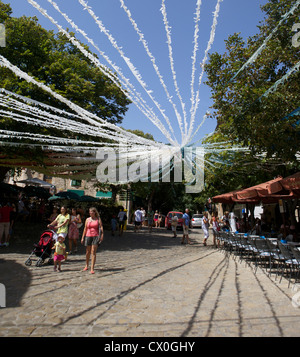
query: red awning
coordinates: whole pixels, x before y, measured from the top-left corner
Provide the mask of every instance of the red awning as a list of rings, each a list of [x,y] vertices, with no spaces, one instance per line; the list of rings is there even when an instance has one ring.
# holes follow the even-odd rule
[[[285,178],[280,182],[284,189],[292,191],[296,190],[300,190],[300,172],[297,173],[286,178]]]
[[[240,200],[254,199],[258,199],[262,197],[266,197],[271,194],[269,193],[274,193],[278,192],[282,190],[282,186],[280,189],[281,184],[277,185],[282,179],[282,177],[279,177],[275,179],[255,186],[242,190],[237,193],[237,198]]]
[[[300,198],[300,172],[297,173],[286,178],[278,177],[277,178],[255,186],[245,189],[238,190],[227,193],[213,197],[213,201],[226,204],[239,203],[275,203],[280,199],[289,199]]]
[[[213,197],[213,201],[221,203],[234,203],[234,199],[236,198],[236,193],[240,191],[238,190],[223,194]]]

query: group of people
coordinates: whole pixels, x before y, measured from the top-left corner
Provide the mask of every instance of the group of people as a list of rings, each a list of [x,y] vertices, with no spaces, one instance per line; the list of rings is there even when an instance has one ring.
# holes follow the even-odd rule
[[[113,236],[118,229],[119,231],[119,236],[121,236],[123,234],[124,230],[127,220],[127,216],[126,212],[122,206],[117,217],[114,214],[111,220],[111,231]]]
[[[209,227],[212,227],[213,237],[213,245],[217,247],[221,246],[220,245],[220,241],[218,238],[220,229],[221,230],[227,230],[232,232],[236,232],[237,230],[237,225],[236,218],[233,212],[229,213],[230,212],[225,212],[223,216],[219,219],[218,214],[217,212],[213,212],[210,219],[209,219],[207,210],[205,211],[203,215],[202,222],[202,227],[204,235],[203,245],[205,246],[207,245],[207,241],[209,237]]]
[[[141,227],[144,226],[148,225],[148,231],[151,233],[154,226],[157,228],[160,227],[161,221],[162,221],[162,217],[161,213],[156,210],[155,213],[152,209],[147,212],[145,211],[143,207],[139,207],[134,211],[133,218],[133,219],[135,227],[135,232],[140,231]]]
[[[72,254],[72,247],[74,244],[74,253],[77,253],[77,242],[79,238],[79,230],[83,224],[81,216],[74,207],[72,209],[70,214],[65,206],[61,207],[59,214],[57,209],[53,209],[53,213],[49,219],[52,222],[48,224],[47,228],[54,230],[57,235],[57,240],[53,248],[55,250],[54,255],[54,271],[57,271],[57,264],[58,266],[58,271],[61,272],[61,262],[65,259],[66,251],[65,240],[68,235],[69,243],[69,254]],[[85,221],[81,239],[81,243],[86,247],[86,264],[82,271],[88,271],[91,259],[91,268],[90,273],[93,274],[95,273],[94,269],[96,260],[96,254],[98,246],[103,240],[104,236],[103,225],[99,214],[96,208],[93,207],[89,209],[89,216]]]
[[[185,209],[185,213],[182,215],[183,223],[183,227],[182,225],[183,231],[183,236],[181,242],[181,244],[185,244],[185,241],[186,239],[188,244],[192,244],[189,237],[189,230],[190,222],[189,209]],[[176,238],[177,236],[178,217],[175,212],[172,213],[171,222],[171,228],[173,233],[173,237]]]
[[[17,220],[24,222],[28,222],[32,217],[33,209],[30,202],[29,204],[25,201],[24,197],[20,197],[19,200],[17,199],[12,200],[4,199],[0,202],[0,247],[9,247],[9,241],[13,233],[13,229],[16,221]],[[37,215],[42,217],[45,209],[43,200],[36,209]]]
[[[18,214],[17,209],[15,204],[13,202],[12,204],[6,200],[7,201],[3,201],[0,205],[0,246],[5,247],[9,246],[9,241],[12,234],[13,227]]]

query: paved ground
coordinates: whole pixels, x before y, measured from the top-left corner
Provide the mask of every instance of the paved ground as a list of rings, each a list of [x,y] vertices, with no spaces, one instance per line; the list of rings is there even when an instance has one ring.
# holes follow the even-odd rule
[[[34,266],[26,267],[24,263],[32,248],[27,242],[20,244],[16,243],[7,248],[0,250],[0,282],[6,285],[7,307],[0,309],[0,336],[62,336],[143,337],[268,336],[300,336],[300,308],[294,307],[291,300],[298,290],[290,288],[284,278],[279,285],[279,279],[269,278],[263,269],[258,269],[255,275],[254,270],[243,262],[228,256],[210,245],[203,247],[201,229],[193,230],[191,234],[194,245],[180,245],[180,238],[171,238],[172,234],[163,229],[155,230],[151,236],[146,231],[134,234],[131,227],[122,237],[112,237],[107,232],[105,241],[98,250],[96,271],[95,275],[80,270],[84,267],[84,249],[82,246],[78,255],[71,256],[63,265],[63,273],[55,273],[52,266],[46,265],[40,268]]]

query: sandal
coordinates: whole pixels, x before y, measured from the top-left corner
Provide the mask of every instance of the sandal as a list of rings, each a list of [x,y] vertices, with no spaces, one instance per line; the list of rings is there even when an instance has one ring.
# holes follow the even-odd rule
[[[91,270],[90,274],[91,272],[91,274],[95,274],[95,271]]]
[[[86,267],[81,271],[87,271],[89,269]]]

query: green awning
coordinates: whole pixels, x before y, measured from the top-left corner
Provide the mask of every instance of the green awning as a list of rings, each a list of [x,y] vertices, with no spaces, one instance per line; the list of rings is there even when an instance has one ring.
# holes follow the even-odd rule
[[[96,193],[96,197],[101,198],[112,198],[112,192],[105,192],[99,191]]]
[[[77,195],[82,196],[83,196],[85,191],[83,190],[75,190],[69,189],[66,191],[76,193]]]

